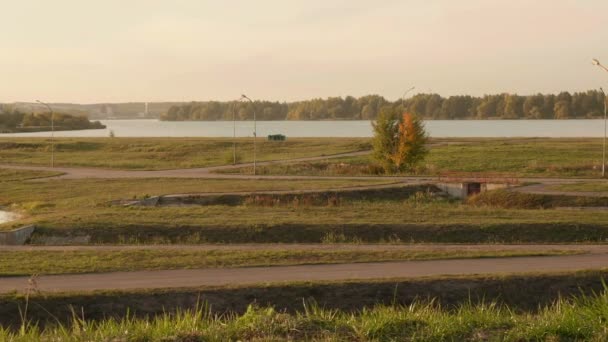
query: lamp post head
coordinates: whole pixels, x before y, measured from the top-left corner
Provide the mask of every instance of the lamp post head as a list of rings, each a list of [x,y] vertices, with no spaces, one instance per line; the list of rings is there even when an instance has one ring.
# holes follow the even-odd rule
[[[592,64],[597,66],[601,65],[601,64],[598,59],[592,59]]]

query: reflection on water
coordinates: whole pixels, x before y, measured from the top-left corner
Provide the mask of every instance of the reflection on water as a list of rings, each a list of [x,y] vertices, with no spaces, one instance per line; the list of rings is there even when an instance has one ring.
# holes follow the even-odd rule
[[[1,210],[0,211],[0,224],[12,221],[13,220],[15,220],[19,217],[14,213],[9,212]]]
[[[432,120],[425,123],[431,137],[603,137],[603,120]],[[96,130],[71,131],[55,132],[55,136],[66,137],[108,137],[111,131],[118,137],[233,137],[233,122],[228,121],[196,122],[170,122],[154,120],[105,120],[106,129]],[[370,121],[257,121],[257,134],[260,138],[270,134],[283,134],[289,137],[368,137],[372,136],[372,127]],[[253,137],[253,121],[238,121],[236,125],[236,135],[240,137]],[[49,137],[51,132],[38,132],[34,133],[0,134],[0,137],[35,136]]]

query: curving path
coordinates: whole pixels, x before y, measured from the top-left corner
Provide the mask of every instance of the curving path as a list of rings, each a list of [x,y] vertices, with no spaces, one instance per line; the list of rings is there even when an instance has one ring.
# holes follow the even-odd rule
[[[244,164],[216,166],[197,168],[165,170],[121,170],[94,168],[78,167],[52,167],[5,164],[0,164],[0,168],[8,169],[61,172],[61,175],[48,177],[43,179],[75,179],[98,178],[108,179],[125,178],[230,178],[247,179],[270,178],[294,179],[307,178],[330,178],[343,179],[340,177],[310,177],[288,176],[262,176],[221,174],[213,173],[215,171],[229,169],[234,169],[253,166],[253,163],[242,163]],[[293,163],[311,161],[324,160],[334,158],[358,156],[370,154],[370,151],[356,151],[352,152],[330,155],[279,160],[257,162],[258,166],[286,163]],[[364,179],[370,177],[356,177]]]
[[[36,278],[36,290],[43,292],[57,292],[109,290],[123,290],[212,286],[228,286],[273,283],[317,281],[335,281],[426,277],[437,276],[492,275],[514,273],[545,272],[557,272],[593,269],[603,269],[608,267],[608,254],[590,254],[588,255],[502,258],[498,259],[465,259],[371,263],[261,267],[218,269],[201,269],[177,270],[121,272],[90,274],[43,276]],[[0,278],[0,293],[21,292],[28,290],[29,277],[16,277],[12,278]]]
[[[5,164],[0,164],[0,168],[22,170],[47,171],[60,172],[62,175],[34,179],[30,181],[42,181],[52,179],[113,179],[136,178],[192,178],[253,180],[259,179],[295,180],[334,179],[358,180],[375,179],[391,180],[407,184],[438,182],[438,178],[429,176],[291,176],[269,175],[250,175],[214,173],[220,170],[227,170],[253,166],[253,163],[242,163],[244,164],[216,166],[197,168],[165,170],[123,170],[77,167],[52,167]],[[537,194],[595,197],[608,197],[608,192],[582,192],[560,191],[551,190],[547,186],[587,182],[608,182],[607,180],[584,178],[519,178],[520,183],[534,183],[524,186],[511,188],[510,190],[519,192]],[[330,155],[258,162],[257,166],[324,160],[335,158],[369,155],[372,151],[356,151]],[[442,145],[442,143],[437,143],[429,146]],[[370,189],[377,186],[369,186]]]

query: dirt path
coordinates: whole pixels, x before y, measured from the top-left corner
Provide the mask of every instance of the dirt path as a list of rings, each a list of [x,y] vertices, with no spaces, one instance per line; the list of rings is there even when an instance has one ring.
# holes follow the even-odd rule
[[[352,280],[425,277],[434,276],[496,274],[539,272],[554,272],[593,269],[600,269],[608,267],[608,254],[593,254],[589,255],[505,258],[495,259],[464,259],[378,263],[263,267],[242,268],[120,272],[72,275],[42,276],[36,279],[37,289],[44,292],[90,291],[101,290],[122,290],[208,286],[243,285],[291,282],[320,281],[339,281]],[[28,277],[0,278],[0,293],[23,291],[28,287]]]

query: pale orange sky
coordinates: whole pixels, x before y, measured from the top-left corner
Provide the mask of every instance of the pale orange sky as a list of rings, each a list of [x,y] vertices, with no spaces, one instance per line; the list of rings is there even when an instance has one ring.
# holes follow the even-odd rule
[[[608,74],[592,66],[590,60],[595,57],[608,64],[608,0],[404,0],[400,1],[322,0],[281,0],[233,1],[175,0],[171,1],[139,0],[20,0],[3,3],[0,30],[3,34],[0,55],[0,102],[33,101],[92,103],[96,102],[230,100],[245,92],[252,98],[285,101],[318,97],[377,94],[396,100],[408,87],[415,86],[419,92],[437,92],[443,95],[512,92],[524,94],[539,92],[576,91],[608,86]]]

